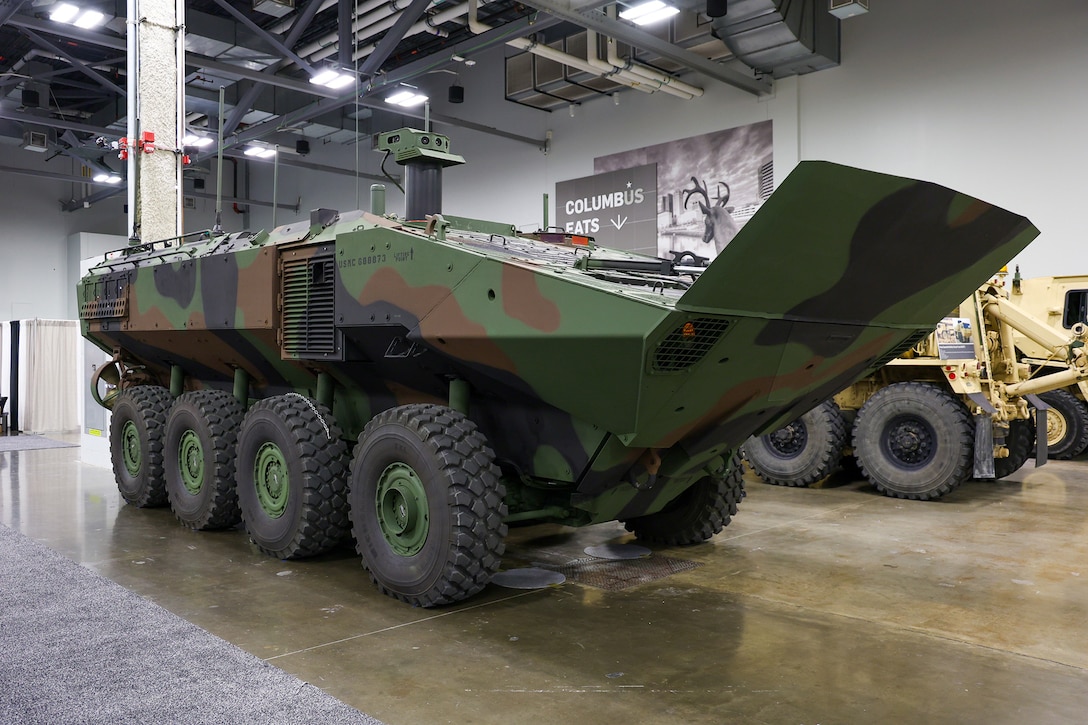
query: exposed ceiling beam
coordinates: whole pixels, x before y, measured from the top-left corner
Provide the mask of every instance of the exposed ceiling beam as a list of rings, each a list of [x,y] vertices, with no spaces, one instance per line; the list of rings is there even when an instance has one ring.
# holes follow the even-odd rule
[[[100,136],[111,136],[119,133],[123,135],[125,131],[112,130],[105,128],[76,122],[53,118],[49,116],[39,116],[29,113],[15,112],[7,109],[0,105],[0,118],[27,124],[44,126],[64,130],[70,130]]]
[[[524,0],[527,4],[554,16],[593,30],[635,47],[652,52],[708,77],[757,95],[771,92],[771,85],[769,81],[756,78],[752,75],[740,72],[679,47],[626,23],[608,17],[600,10],[584,3],[576,8],[571,0]]]
[[[214,0],[217,5],[253,32],[262,40],[270,45],[275,49],[292,60],[309,73],[313,74],[313,67],[290,48],[294,43],[281,41],[278,37],[266,31],[245,15],[232,6],[227,0]]]
[[[394,24],[366,59],[359,71],[360,75],[368,78],[374,75],[380,70],[381,66],[400,42],[410,27],[417,21],[432,0],[412,0],[411,4],[399,14]]]
[[[103,87],[122,96],[127,96],[127,91],[104,76],[67,51],[47,40],[36,32],[27,28],[21,28],[22,32],[33,42],[40,47],[60,56],[72,64],[72,66],[94,80]]]
[[[2,26],[24,5],[26,0],[9,0],[6,4],[0,5],[0,26]]]
[[[111,191],[115,191],[116,185],[103,182],[96,182],[89,178],[62,173],[42,170],[0,165],[0,173],[19,175],[55,180],[64,182],[79,183],[83,183],[98,186],[109,187]]]

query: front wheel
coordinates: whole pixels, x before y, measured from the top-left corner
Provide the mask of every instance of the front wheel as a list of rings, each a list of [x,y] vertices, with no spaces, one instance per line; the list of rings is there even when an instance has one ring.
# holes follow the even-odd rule
[[[640,541],[656,544],[685,546],[700,543],[720,532],[737,512],[737,506],[744,494],[741,465],[739,455],[734,454],[728,465],[728,471],[723,477],[711,476],[703,477],[683,492],[662,511],[644,516],[631,518],[623,522],[627,530],[633,532]]]
[[[840,468],[847,436],[845,420],[837,404],[833,400],[828,400],[789,424],[769,434],[750,438],[743,447],[743,455],[756,474],[768,484],[804,487],[828,477]]]
[[[965,406],[949,392],[931,384],[912,382],[892,384],[880,390],[861,407],[855,422],[853,444],[858,461],[865,476],[880,492],[893,497],[921,500],[936,499],[948,493],[970,477],[973,463],[973,436],[970,416]]]
[[[327,408],[301,395],[291,393],[259,401],[251,407],[244,419],[238,436],[237,477],[238,498],[242,517],[251,539],[265,553],[280,559],[300,558],[327,552],[342,542],[348,532],[345,490],[348,460],[347,449],[338,426]]]
[[[373,582],[385,594],[416,606],[431,607],[461,601],[483,589],[498,569],[505,546],[505,490],[491,449],[474,423],[458,412],[440,405],[412,404],[390,409],[378,414],[365,427],[354,450],[349,494],[353,532],[362,561]]]

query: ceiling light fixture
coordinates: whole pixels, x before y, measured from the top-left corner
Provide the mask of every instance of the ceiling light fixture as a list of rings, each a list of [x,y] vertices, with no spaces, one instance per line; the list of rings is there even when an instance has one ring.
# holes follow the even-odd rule
[[[310,83],[327,87],[333,89],[340,89],[355,82],[356,78],[354,74],[343,72],[334,68],[329,68],[318,73],[310,78]]]
[[[403,107],[413,107],[419,105],[428,100],[428,96],[417,92],[412,89],[402,89],[390,96],[385,98],[385,102]]]
[[[82,10],[78,7],[69,3],[59,3],[49,15],[52,21],[69,24],[85,29],[92,28],[102,24],[105,19],[105,15],[95,10]]]
[[[102,183],[117,184],[122,180],[122,177],[116,174],[100,173],[93,177],[94,182]]]
[[[619,13],[619,17],[641,26],[648,25],[673,16],[679,13],[679,8],[668,5],[660,0],[650,0],[631,7]]]
[[[213,143],[215,141],[210,137],[193,134],[186,134],[183,139],[183,145],[186,146],[205,147]]]
[[[246,156],[260,158],[269,158],[276,155],[276,149],[263,146],[252,145],[247,147],[243,153]]]

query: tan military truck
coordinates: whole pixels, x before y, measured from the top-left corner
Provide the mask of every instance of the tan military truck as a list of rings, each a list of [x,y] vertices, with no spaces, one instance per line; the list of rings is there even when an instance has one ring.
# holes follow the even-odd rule
[[[1083,297],[1068,295],[1074,306],[1079,298],[1083,307],[1060,316],[1069,326],[1052,326],[1029,312],[1004,289],[1004,274],[981,288],[927,336],[872,375],[861,380],[784,427],[750,439],[742,450],[752,469],[767,483],[805,487],[839,470],[845,457],[854,455],[863,475],[880,491],[889,496],[925,500],[942,497],[969,478],[1001,478],[1020,468],[1034,452],[1039,464],[1046,461],[1051,406],[1060,415],[1067,432],[1085,423],[1076,406],[1063,405],[1071,400],[1083,406],[1074,394],[1088,377],[1088,325],[1084,320]],[[1035,287],[1017,277],[1013,281],[1020,300]]]

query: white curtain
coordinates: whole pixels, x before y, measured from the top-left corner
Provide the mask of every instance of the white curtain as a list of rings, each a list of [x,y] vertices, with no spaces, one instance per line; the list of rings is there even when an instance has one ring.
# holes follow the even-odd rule
[[[21,332],[21,356],[26,362],[25,395],[20,402],[20,422],[22,430],[35,433],[75,431],[79,429],[77,376],[74,371],[78,364],[77,347],[80,337],[79,322],[70,320],[49,320],[35,319],[24,321]]]

